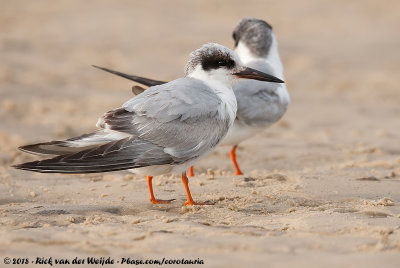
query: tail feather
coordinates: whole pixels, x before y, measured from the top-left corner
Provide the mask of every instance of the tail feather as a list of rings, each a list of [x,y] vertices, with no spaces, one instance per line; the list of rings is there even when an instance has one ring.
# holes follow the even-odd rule
[[[83,166],[85,167],[77,166],[71,166],[69,167],[57,165],[53,166],[49,166],[44,164],[40,165],[39,161],[35,161],[13,166],[15,168],[28,171],[32,171],[42,173],[51,173],[74,174],[98,173],[117,171],[129,169],[137,167],[134,163],[119,163],[114,165],[100,166],[102,165],[96,166]]]
[[[95,173],[122,170],[154,165],[172,164],[176,163],[170,154],[165,153],[163,148],[157,145],[132,137],[128,137],[120,140],[114,141],[75,153],[57,156],[53,158],[39,161],[29,162],[13,166],[14,168],[44,173],[63,173],[67,174],[88,173]]]
[[[53,141],[34,144],[27,145],[19,147],[20,150],[27,153],[43,156],[52,156],[72,154],[85,150],[97,147],[100,145],[105,144],[116,139],[121,139],[121,134],[117,136],[112,133],[108,133],[103,130],[99,130],[91,133],[86,134],[76,137],[61,141]]]
[[[68,146],[68,143],[64,141],[50,141],[52,142],[47,142],[22,146],[17,149],[19,149],[24,152],[37,155],[43,156],[47,156],[64,155],[78,152],[82,150],[91,148],[97,145],[95,145],[83,147],[72,147]]]

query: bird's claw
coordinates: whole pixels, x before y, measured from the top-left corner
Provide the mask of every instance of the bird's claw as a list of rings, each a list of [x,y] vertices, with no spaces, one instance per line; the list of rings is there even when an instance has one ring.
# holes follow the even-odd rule
[[[150,199],[150,202],[153,204],[168,204],[173,201],[177,199],[164,200],[158,199]]]

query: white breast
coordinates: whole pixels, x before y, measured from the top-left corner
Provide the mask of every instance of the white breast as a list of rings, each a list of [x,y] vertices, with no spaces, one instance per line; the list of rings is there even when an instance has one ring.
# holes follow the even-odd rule
[[[222,120],[228,119],[230,123],[231,127],[236,117],[237,107],[237,103],[235,95],[232,89],[232,86],[235,81],[234,77],[232,75],[228,75],[226,70],[222,69],[213,70],[205,72],[200,66],[197,66],[193,72],[189,76],[203,81],[206,85],[210,87],[214,92],[221,100],[221,102],[218,108],[218,114]]]
[[[218,108],[218,113],[222,120],[223,119],[227,118],[230,122],[230,126],[232,126],[234,121],[236,117],[237,107],[237,101],[234,93],[232,89],[225,86],[219,83],[214,83],[214,81],[211,81],[210,85],[214,90],[219,98],[221,99],[221,103]]]
[[[273,74],[278,77],[282,79],[284,79],[283,70],[283,66],[279,55],[278,46],[277,40],[274,34],[272,32],[272,41],[270,49],[268,53],[267,57],[263,58],[258,57],[252,54],[250,50],[243,42],[239,42],[237,47],[236,47],[235,51],[244,65],[248,64],[249,62],[256,61],[263,59],[273,68]]]

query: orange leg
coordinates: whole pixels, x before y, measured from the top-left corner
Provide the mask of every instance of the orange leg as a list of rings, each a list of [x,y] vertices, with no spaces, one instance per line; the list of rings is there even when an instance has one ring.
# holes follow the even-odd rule
[[[198,203],[193,201],[188,184],[188,179],[186,175],[186,172],[183,172],[182,175],[182,181],[186,190],[187,195],[188,199],[185,203],[184,205],[186,206],[191,205],[213,205],[213,203],[209,202],[202,202]]]
[[[154,197],[153,189],[152,185],[152,181],[153,177],[151,176],[147,176],[148,186],[149,186],[150,198],[151,203],[156,204],[167,204],[174,200],[176,199],[166,200],[159,200]]]
[[[194,173],[194,168],[192,165],[189,169],[189,175],[187,176],[191,177],[195,176]]]
[[[230,153],[230,157],[235,167],[236,171],[235,175],[243,175],[243,174],[240,169],[237,163],[236,158],[236,151],[237,145],[234,145]]]

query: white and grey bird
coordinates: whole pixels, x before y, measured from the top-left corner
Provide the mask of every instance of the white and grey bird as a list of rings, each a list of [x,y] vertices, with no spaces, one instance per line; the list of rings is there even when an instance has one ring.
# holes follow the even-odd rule
[[[273,76],[244,66],[233,51],[221,45],[209,43],[191,53],[190,58],[185,68],[185,77],[177,79],[165,84],[151,87],[142,93],[132,98],[120,107],[105,113],[97,122],[98,130],[88,134],[62,141],[53,141],[19,147],[22,151],[47,156],[53,156],[53,158],[25,163],[14,166],[19,169],[45,173],[95,173],[131,169],[134,173],[158,175],[168,173],[181,173],[188,199],[185,205],[204,204],[194,202],[191,196],[185,171],[196,161],[214,149],[228,132],[236,117],[237,105],[236,99],[232,89],[237,77],[280,83],[284,82]],[[149,185],[151,197],[155,200],[152,189],[151,179]]]
[[[235,151],[238,144],[247,139],[259,133],[279,120],[285,113],[290,102],[290,98],[285,84],[279,84],[267,82],[251,81],[241,81],[234,85],[233,89],[237,99],[238,105],[237,117],[234,124],[221,144],[233,146],[230,155],[236,169],[236,175],[241,175],[242,173],[237,163]],[[262,20],[254,18],[243,18],[235,28],[233,32],[233,38],[235,42],[235,51],[244,65],[251,67],[284,79],[283,66],[279,55],[277,40],[271,25]]]
[[[236,149],[238,144],[247,139],[259,133],[279,120],[285,113],[290,102],[290,98],[285,84],[281,84],[250,80],[244,80],[237,83],[233,86],[233,90],[236,96],[238,107],[236,119],[232,128],[230,128],[228,133],[220,145],[227,145],[232,146],[230,156],[235,167],[237,176],[243,174],[237,163],[236,156]],[[279,54],[277,41],[271,25],[262,20],[254,18],[244,18],[238,23],[233,32],[233,37],[235,44],[235,51],[244,65],[272,74],[277,77],[284,79],[282,63]],[[95,67],[148,86],[152,86],[165,83],[165,82],[127,74],[101,67],[95,66]],[[135,86],[131,89],[136,93],[145,89]],[[191,167],[189,175],[193,175],[193,170]]]

